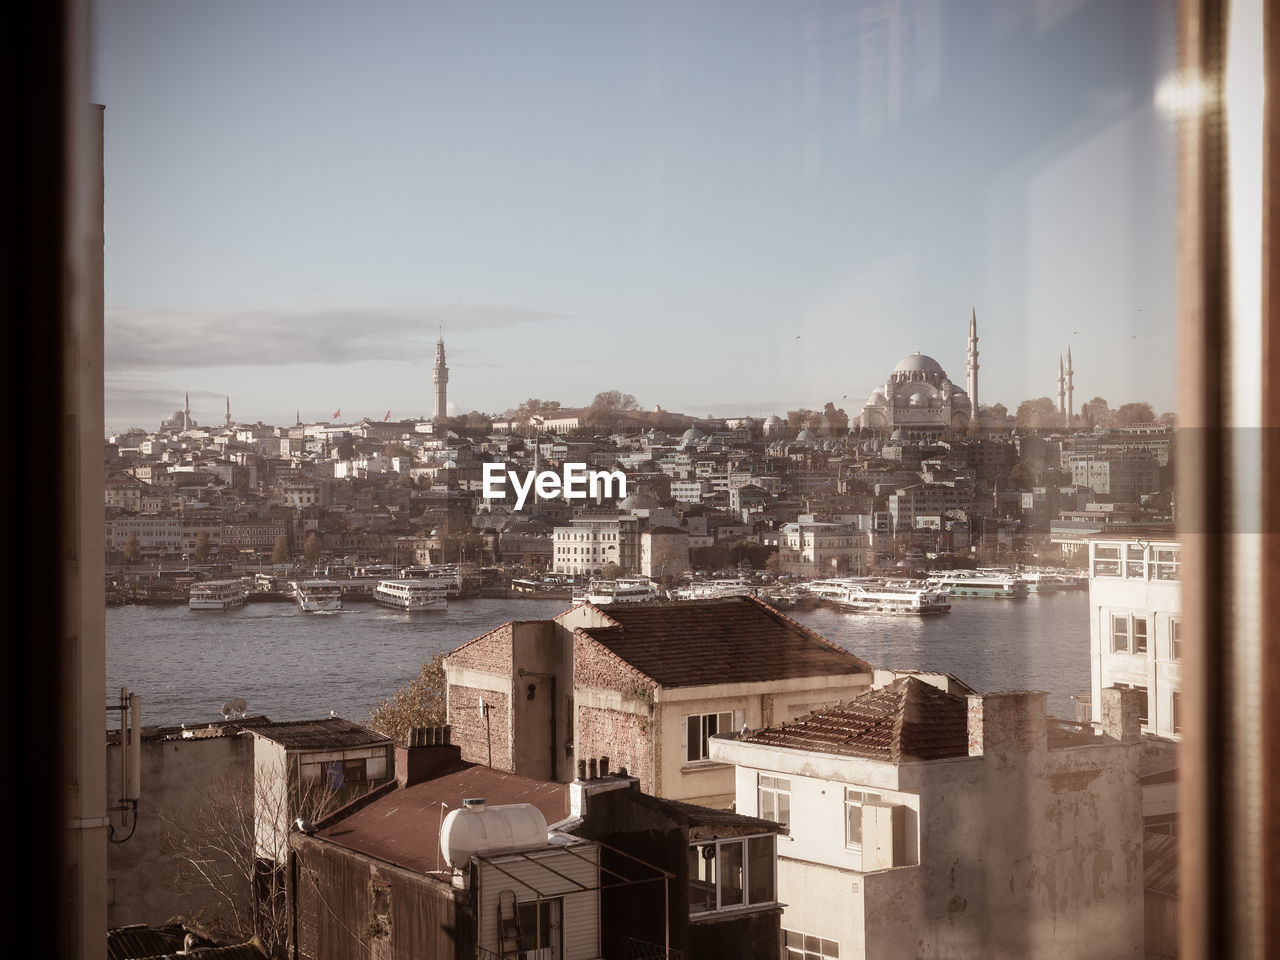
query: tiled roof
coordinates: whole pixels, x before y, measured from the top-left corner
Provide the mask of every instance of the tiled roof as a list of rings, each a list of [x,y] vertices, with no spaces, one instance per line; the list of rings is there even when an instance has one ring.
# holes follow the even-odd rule
[[[463,798],[483,798],[488,806],[527,803],[537,806],[549,824],[565,819],[569,812],[567,785],[522,777],[484,766],[459,761],[456,765],[429,780],[406,787],[392,789],[372,802],[359,806],[353,813],[323,827],[316,835],[356,851],[422,873],[444,869],[443,858],[438,859],[440,826],[446,811],[460,808]]]
[[[664,687],[683,687],[725,683],[770,681],[802,677],[871,674],[871,665],[753,597],[732,597],[667,603],[621,603],[598,606],[615,626],[580,628],[580,632],[605,647],[618,658]]]
[[[895,762],[935,759],[968,755],[967,704],[964,698],[946,693],[912,676],[844,703],[812,713],[793,723],[751,732],[740,738],[744,742]]]
[[[332,717],[314,720],[275,722],[249,728],[254,735],[282,745],[287,749],[351,749],[390,743],[390,738],[371,729],[339,717]]]

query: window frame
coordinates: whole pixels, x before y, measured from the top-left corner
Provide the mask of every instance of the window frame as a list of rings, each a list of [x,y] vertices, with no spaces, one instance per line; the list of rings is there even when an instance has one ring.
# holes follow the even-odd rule
[[[777,847],[775,832],[690,841],[687,848],[691,859],[696,854],[698,865],[710,864],[711,876],[710,882],[695,876],[694,870],[690,870],[687,880],[690,919],[770,908],[778,904]],[[752,841],[767,841],[769,846],[768,899],[753,899],[752,854]],[[738,890],[740,901],[724,903],[724,877],[720,866],[725,860],[724,849],[736,846],[740,853],[741,880]],[[708,885],[714,893],[714,906],[695,909],[694,882],[701,884],[705,895]],[[715,852],[708,858],[704,852],[712,848]]]
[[[846,850],[855,851],[860,854],[862,850],[861,821],[861,811],[864,804],[868,802],[882,802],[884,798],[882,793],[863,790],[846,786],[844,792],[844,845]],[[851,813],[856,808],[858,812],[858,837],[856,841],[851,839]]]
[[[773,774],[757,773],[757,814],[760,818],[770,820],[779,824],[789,830],[791,806],[791,779]],[[766,810],[765,797],[770,797],[772,810]],[[782,812],[783,798],[785,798],[785,819]]]
[[[720,733],[731,732],[744,722],[744,711],[737,709],[711,711],[706,713],[685,715],[683,723],[683,732],[684,742],[682,754],[682,765],[713,763],[716,762],[709,755],[709,738]],[[697,720],[699,733],[698,738],[691,737],[691,722]],[[708,730],[708,719],[715,719],[716,730]],[[720,726],[722,718],[728,718],[726,725],[722,730]],[[690,755],[696,746],[699,756]]]

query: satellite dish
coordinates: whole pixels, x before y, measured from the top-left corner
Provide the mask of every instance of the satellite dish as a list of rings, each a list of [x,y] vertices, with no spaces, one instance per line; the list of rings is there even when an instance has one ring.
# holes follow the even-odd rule
[[[237,698],[226,701],[221,708],[221,713],[224,718],[243,717],[247,709],[247,705],[244,699]]]

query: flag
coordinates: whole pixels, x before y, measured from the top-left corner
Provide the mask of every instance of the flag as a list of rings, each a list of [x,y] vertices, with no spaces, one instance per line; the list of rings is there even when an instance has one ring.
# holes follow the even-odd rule
[[[390,408],[387,412],[385,418],[384,416],[384,421],[385,421],[389,420],[391,411],[390,412]]]
[[[332,416],[333,420],[339,417],[341,413],[341,409],[339,408]]]

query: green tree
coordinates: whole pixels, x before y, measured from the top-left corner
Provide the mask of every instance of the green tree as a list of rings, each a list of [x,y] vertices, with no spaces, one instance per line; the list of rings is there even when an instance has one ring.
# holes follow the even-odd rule
[[[419,675],[371,710],[367,725],[400,743],[407,742],[409,730],[413,727],[442,725],[447,721],[446,704],[447,681],[444,668],[444,653],[438,653],[429,662],[422,664]]]
[[[1024,490],[1029,490],[1037,485],[1040,471],[1038,465],[1030,461],[1020,460],[1012,468],[1009,475],[1009,482],[1015,489]]]
[[[409,456],[409,451],[401,441],[392,441],[386,445],[383,452],[385,456],[403,458]]]
[[[282,534],[275,540],[272,552],[272,563],[287,563],[290,559],[290,552],[286,535]]]
[[[197,536],[194,547],[194,557],[198,563],[203,563],[208,559],[211,548],[209,533],[202,531]]]
[[[130,533],[124,544],[123,551],[124,558],[127,563],[136,563],[141,559],[142,553],[140,544],[136,534]]]
[[[321,553],[321,547],[319,538],[314,531],[309,533],[304,542],[303,551],[306,562],[312,566],[316,565],[319,561]]]
[[[600,576],[604,579],[615,580],[622,576],[624,571],[616,562],[610,561],[602,568]]]
[[[1104,426],[1109,424],[1111,417],[1111,412],[1107,401],[1100,397],[1095,397],[1080,407],[1080,414],[1087,426]]]
[[[340,460],[349,460],[354,458],[356,452],[354,439],[349,436],[344,436],[338,443],[335,448],[335,452]]]

